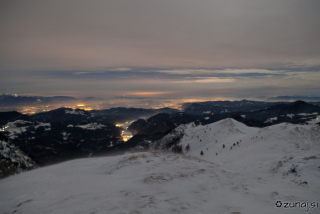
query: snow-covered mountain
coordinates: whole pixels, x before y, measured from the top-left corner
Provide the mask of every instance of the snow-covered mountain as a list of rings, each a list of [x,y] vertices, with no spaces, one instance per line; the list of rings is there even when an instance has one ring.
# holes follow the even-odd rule
[[[313,182],[313,180],[307,181],[313,173],[306,175],[302,172],[308,168],[312,168],[320,173],[320,125],[297,125],[286,123],[279,124],[263,128],[259,128],[249,127],[235,120],[229,118],[204,126],[194,126],[194,124],[181,125],[154,144],[153,149],[175,151],[180,147],[182,152],[186,155],[217,163],[221,166],[226,167],[235,172],[259,173],[272,172],[273,175],[281,177],[290,177],[290,181],[294,181],[297,185]],[[291,173],[296,176],[288,176],[294,167],[297,173]],[[314,183],[320,185],[320,182]]]
[[[38,167],[36,163],[34,161],[18,148],[14,145],[0,133],[0,179],[8,176]]]
[[[120,156],[80,159],[34,170],[0,180],[0,191],[5,194],[0,194],[0,212],[7,213],[158,213],[220,213],[224,214],[271,213],[306,213],[319,213],[320,183],[320,129],[318,125],[295,125],[284,123],[264,128],[255,128],[249,127],[232,119],[226,119],[215,123],[203,126],[197,126],[193,124],[181,125],[153,145],[154,152],[148,152],[120,155]],[[173,149],[181,154],[167,152]],[[290,208],[284,207],[291,204]]]

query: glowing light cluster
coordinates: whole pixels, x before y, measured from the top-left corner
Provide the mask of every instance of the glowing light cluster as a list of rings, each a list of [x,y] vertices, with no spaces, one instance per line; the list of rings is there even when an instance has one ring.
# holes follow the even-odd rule
[[[132,135],[124,135],[126,136],[122,136],[122,140],[125,142],[129,140],[131,137],[132,139]]]

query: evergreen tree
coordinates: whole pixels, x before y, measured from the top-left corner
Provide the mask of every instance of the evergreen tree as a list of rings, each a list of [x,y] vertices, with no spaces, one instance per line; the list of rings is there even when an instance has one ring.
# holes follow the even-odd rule
[[[203,151],[201,151],[200,154],[201,156],[204,155]]]
[[[188,151],[190,150],[190,148],[189,144],[188,144],[185,149]]]

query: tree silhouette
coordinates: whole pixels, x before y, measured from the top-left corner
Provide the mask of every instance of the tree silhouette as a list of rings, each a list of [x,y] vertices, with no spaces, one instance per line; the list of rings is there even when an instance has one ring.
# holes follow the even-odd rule
[[[190,149],[189,143],[185,148],[188,152]]]
[[[201,156],[204,155],[203,151],[201,151],[200,154]]]

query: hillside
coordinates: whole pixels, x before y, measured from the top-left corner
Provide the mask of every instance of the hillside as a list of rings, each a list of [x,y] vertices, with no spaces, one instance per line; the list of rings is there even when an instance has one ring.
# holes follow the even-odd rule
[[[170,150],[180,145],[184,154],[217,163],[221,165],[231,167],[232,171],[237,171],[242,172],[248,170],[252,170],[265,172],[280,165],[282,173],[293,166],[303,169],[306,165],[309,159],[316,160],[320,159],[320,126],[316,125],[297,125],[286,123],[279,124],[263,128],[259,128],[249,127],[235,120],[229,118],[204,126],[194,126],[193,124],[183,125],[178,127],[153,145],[155,150]],[[299,176],[299,182],[304,176]],[[189,144],[189,151],[186,150]],[[274,173],[279,173],[279,169]],[[318,171],[318,166],[315,166]]]
[[[308,213],[319,213],[319,205],[318,200],[320,196],[320,128],[316,125],[296,125],[284,123],[264,128],[255,128],[249,127],[232,119],[225,119],[212,124],[196,126],[194,124],[182,125],[166,135],[153,146],[154,152],[135,153],[111,157],[107,157],[80,159],[42,168],[7,178],[0,181],[0,189],[4,194],[0,194],[0,206],[3,213],[118,213],[220,213],[224,214],[265,213],[304,213],[307,208],[302,207],[288,208],[279,208],[275,206],[276,201],[287,202],[309,202]],[[175,146],[180,145],[184,154],[177,154],[168,152]],[[189,150],[185,149],[189,145]]]
[[[38,165],[29,157],[17,147],[10,142],[1,132],[0,134],[0,179],[4,178],[8,176],[12,175],[28,170],[38,167]]]

